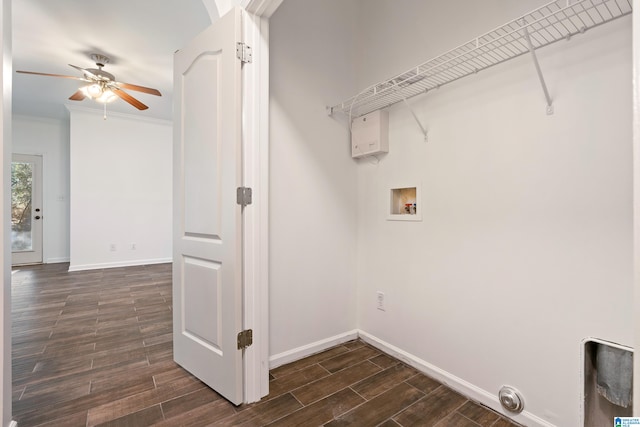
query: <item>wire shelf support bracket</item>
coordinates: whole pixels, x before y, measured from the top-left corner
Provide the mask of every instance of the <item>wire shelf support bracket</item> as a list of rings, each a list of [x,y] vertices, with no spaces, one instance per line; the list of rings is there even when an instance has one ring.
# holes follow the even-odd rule
[[[428,140],[428,135],[427,131],[418,117],[414,110],[410,105],[406,99],[407,98],[403,99],[404,103],[411,113],[413,117],[417,123],[424,137],[424,141],[427,142]]]
[[[359,117],[373,111],[386,108],[400,102],[407,104],[407,100],[411,98],[522,55],[529,54],[532,58],[545,96],[548,114],[553,114],[553,105],[536,54],[536,50],[560,40],[568,40],[575,35],[581,34],[588,30],[632,13],[632,0],[554,0],[522,16],[392,78],[369,87],[352,97],[338,104],[327,108],[329,114],[341,113],[347,115],[350,119]],[[412,111],[424,134],[427,132]]]
[[[553,102],[551,98],[537,57],[536,52],[531,40],[528,29],[524,25],[524,36],[534,64],[537,74],[539,80],[547,103],[546,110],[547,115],[552,115],[554,112]]]

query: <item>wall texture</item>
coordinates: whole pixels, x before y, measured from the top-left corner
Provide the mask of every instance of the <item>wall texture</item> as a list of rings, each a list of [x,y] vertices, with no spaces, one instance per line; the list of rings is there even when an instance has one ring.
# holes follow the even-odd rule
[[[270,128],[270,289],[270,352],[272,356],[355,329],[356,219],[356,166],[350,157],[345,125],[327,116],[325,108],[332,101],[347,96],[353,89],[353,66],[350,41],[355,10],[353,2],[299,0],[284,2],[271,19],[270,30]]]
[[[43,156],[43,212],[44,216],[43,231],[43,263],[69,262],[69,121],[14,115],[13,120],[13,153],[39,155]]]
[[[70,130],[70,270],[101,268],[171,261],[172,199],[172,126],[169,122],[111,113],[106,121],[97,111],[72,108]]]
[[[376,164],[360,160],[358,175],[358,325],[361,330],[433,366],[498,409],[497,390],[506,383],[518,387],[525,396],[527,416],[518,418],[525,424],[572,426],[579,425],[581,386],[581,340],[593,336],[632,347],[632,248],[631,26],[629,17],[539,51],[539,59],[555,104],[555,115],[546,116],[544,98],[530,58],[524,56],[410,101],[430,132],[427,144],[407,108],[399,105],[390,109],[390,152]],[[469,28],[477,34],[493,28],[504,11],[505,1],[483,2],[482,12],[474,1],[456,1],[457,21],[446,9],[453,6],[415,0],[406,0],[389,15],[390,1],[374,0],[361,2],[358,43],[360,88],[405,70],[408,60],[415,65],[470,39]],[[397,183],[422,185],[422,222],[387,222],[389,188]],[[385,292],[387,311],[376,310],[376,290]],[[519,2],[518,7],[535,8],[540,2]],[[465,39],[454,39],[454,32],[465,34]],[[439,33],[425,36],[434,26]],[[423,56],[421,44],[430,52]]]

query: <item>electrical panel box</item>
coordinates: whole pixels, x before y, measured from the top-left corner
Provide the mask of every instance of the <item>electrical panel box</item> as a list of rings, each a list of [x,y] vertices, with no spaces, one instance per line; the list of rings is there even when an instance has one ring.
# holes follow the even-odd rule
[[[389,151],[389,120],[387,111],[378,110],[357,118],[352,121],[351,133],[352,153],[352,157],[355,158],[381,153],[385,153]]]

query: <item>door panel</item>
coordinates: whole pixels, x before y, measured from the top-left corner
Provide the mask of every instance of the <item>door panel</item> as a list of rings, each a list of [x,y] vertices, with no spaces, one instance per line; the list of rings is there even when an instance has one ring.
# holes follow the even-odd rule
[[[185,164],[189,166],[185,170],[185,230],[188,234],[220,237],[220,226],[221,193],[220,166],[221,140],[218,134],[218,122],[219,106],[217,100],[220,87],[220,76],[219,68],[223,59],[221,50],[216,52],[206,52],[198,56],[182,76],[183,90],[184,148]],[[206,144],[202,144],[199,138],[203,135],[210,135],[214,137]],[[208,197],[200,197],[205,190]]]
[[[43,218],[42,201],[42,156],[15,154],[12,157],[11,180],[12,203],[11,208],[11,229],[12,265],[41,263],[43,258],[42,251]]]
[[[220,263],[185,257],[184,262],[184,284],[182,302],[182,310],[184,318],[184,334],[194,340],[198,339],[202,341],[202,345],[206,346],[221,356],[221,324],[220,317],[221,309],[220,305],[221,301],[220,290],[221,279],[220,275],[221,267]]]
[[[240,9],[234,9],[176,53],[174,63],[174,260],[174,360],[234,404],[243,402],[242,351],[237,349],[237,335],[242,329],[242,257],[241,208],[236,202],[236,189],[241,183],[241,63],[236,56],[236,42],[240,40]]]

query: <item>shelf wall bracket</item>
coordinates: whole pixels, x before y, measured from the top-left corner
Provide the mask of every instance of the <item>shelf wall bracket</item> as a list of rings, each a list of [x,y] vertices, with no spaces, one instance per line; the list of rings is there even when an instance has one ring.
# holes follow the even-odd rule
[[[418,125],[424,137],[424,141],[427,142],[428,140],[428,135],[427,131],[419,119],[414,110],[407,101],[405,97],[402,98],[402,99],[404,103],[411,113]]]
[[[553,103],[543,76],[541,68],[533,45],[531,39],[528,29],[525,24],[524,29],[524,37],[527,43],[527,46],[531,55],[538,77],[543,90],[547,105],[546,110],[547,115],[552,115],[554,111]]]

